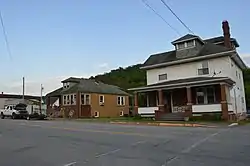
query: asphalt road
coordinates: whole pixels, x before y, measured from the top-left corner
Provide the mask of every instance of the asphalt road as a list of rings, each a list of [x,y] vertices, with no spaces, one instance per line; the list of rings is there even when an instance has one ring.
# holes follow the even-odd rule
[[[216,128],[167,127],[145,126],[134,126],[80,122],[58,121],[30,121],[5,119],[0,121],[0,165],[3,166],[90,166],[190,166],[246,166],[250,165],[250,126],[235,127],[231,128],[226,127]]]

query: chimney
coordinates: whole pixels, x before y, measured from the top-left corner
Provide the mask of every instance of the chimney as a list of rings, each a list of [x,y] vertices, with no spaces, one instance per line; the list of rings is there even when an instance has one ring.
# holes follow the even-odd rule
[[[222,22],[222,26],[224,38],[224,43],[225,47],[232,48],[230,38],[230,31],[229,24],[227,20],[226,20]]]

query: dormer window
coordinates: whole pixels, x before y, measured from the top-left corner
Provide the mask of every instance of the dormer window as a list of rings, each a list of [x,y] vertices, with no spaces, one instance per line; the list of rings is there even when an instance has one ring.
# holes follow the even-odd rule
[[[192,34],[188,34],[184,36],[172,42],[172,43],[176,48],[176,50],[181,50],[191,48],[198,47],[203,44],[204,44],[203,40],[198,36]]]
[[[68,81],[67,83],[63,83],[63,88],[69,88],[70,83]]]
[[[195,40],[192,40],[188,41],[176,44],[176,49],[179,50],[193,47],[195,46]]]

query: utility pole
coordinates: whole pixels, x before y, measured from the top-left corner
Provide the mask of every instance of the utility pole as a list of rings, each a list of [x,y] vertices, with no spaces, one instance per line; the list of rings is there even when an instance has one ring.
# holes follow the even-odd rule
[[[22,99],[23,97],[23,101],[24,103],[25,90],[25,77],[23,77],[23,83],[22,81],[23,87],[22,88],[23,94]]]

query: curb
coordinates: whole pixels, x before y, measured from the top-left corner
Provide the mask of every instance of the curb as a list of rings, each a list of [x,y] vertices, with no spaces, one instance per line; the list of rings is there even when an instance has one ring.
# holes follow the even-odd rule
[[[211,128],[215,128],[218,126],[204,125],[200,124],[184,123],[148,123],[132,122],[112,122],[111,120],[110,124],[114,124],[129,125],[137,125],[152,126],[158,126],[173,127],[204,127]]]

